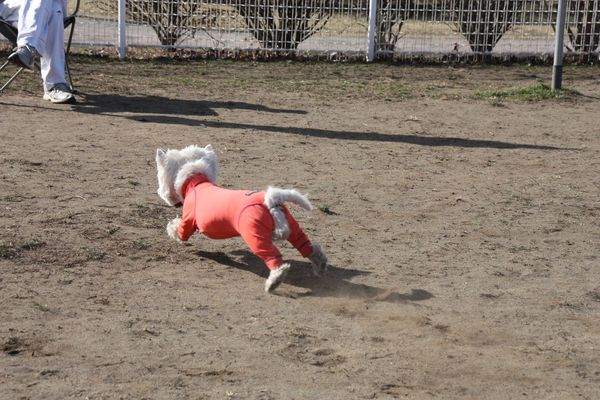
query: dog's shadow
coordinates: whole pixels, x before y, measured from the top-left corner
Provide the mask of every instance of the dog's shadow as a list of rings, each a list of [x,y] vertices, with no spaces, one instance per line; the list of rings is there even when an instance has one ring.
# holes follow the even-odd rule
[[[400,303],[423,301],[435,297],[429,292],[422,289],[413,289],[408,293],[401,293],[364,284],[358,284],[348,281],[353,277],[370,274],[370,272],[346,268],[341,268],[329,265],[327,276],[321,278],[315,277],[312,273],[311,263],[296,261],[291,263],[292,267],[286,279],[285,283],[299,288],[308,289],[304,292],[290,297],[331,297],[354,298],[367,300]],[[250,272],[262,277],[267,278],[267,269],[257,257],[249,251],[239,250],[231,253],[235,258],[223,252],[209,252],[200,250],[195,253],[202,258],[209,259],[226,266]],[[281,292],[275,291],[275,296]]]

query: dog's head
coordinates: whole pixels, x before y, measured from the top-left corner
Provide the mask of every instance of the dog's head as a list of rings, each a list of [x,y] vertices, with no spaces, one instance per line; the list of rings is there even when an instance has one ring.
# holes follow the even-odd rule
[[[183,202],[182,187],[188,179],[200,173],[206,176],[211,182],[215,183],[217,178],[218,170],[218,159],[211,145],[210,144],[205,147],[200,147],[193,145],[188,146],[180,150],[169,149],[165,151],[161,149],[157,149],[156,156],[158,187],[157,193],[168,205],[175,206]]]

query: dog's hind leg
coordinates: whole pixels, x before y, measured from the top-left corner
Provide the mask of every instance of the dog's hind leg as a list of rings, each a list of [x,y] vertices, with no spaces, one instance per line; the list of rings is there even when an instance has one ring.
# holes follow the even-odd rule
[[[274,222],[269,212],[264,205],[259,204],[245,208],[239,218],[238,229],[241,236],[247,244],[252,252],[262,259],[270,271],[269,277],[265,283],[265,291],[270,292],[280,285],[284,280],[290,268],[290,264],[284,264],[281,253],[274,244],[272,236],[274,227]]]
[[[325,275],[327,272],[328,267],[327,258],[320,245],[316,243],[313,246],[313,252],[308,257],[312,264],[313,270],[314,275],[321,277]]]
[[[284,213],[287,219],[290,232],[287,239],[300,253],[303,257],[307,258],[311,261],[314,275],[321,277],[327,272],[327,258],[320,245],[311,243],[311,242],[291,213],[284,207],[282,207]]]

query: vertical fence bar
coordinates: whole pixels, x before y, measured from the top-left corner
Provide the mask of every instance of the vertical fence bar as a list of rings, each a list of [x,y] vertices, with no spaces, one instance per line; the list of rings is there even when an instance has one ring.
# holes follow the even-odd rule
[[[118,48],[119,58],[122,62],[125,58],[127,49],[126,44],[126,32],[125,17],[126,13],[125,8],[125,0],[119,0],[118,5]]]
[[[371,62],[374,60],[376,51],[375,47],[376,43],[376,38],[377,6],[378,0],[369,0],[369,14],[368,18],[367,49],[367,62]]]
[[[555,47],[553,65],[552,90],[561,89],[562,81],[563,59],[564,36],[565,24],[565,19],[567,0],[558,0],[558,11],[556,27]]]

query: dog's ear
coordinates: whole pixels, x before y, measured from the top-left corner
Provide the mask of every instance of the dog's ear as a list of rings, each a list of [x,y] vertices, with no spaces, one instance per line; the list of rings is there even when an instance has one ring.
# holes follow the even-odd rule
[[[206,145],[204,149],[207,151],[214,152],[213,148],[211,144],[207,144],[209,145]]]
[[[156,154],[156,161],[157,165],[163,166],[165,162],[166,154],[162,149],[157,149]]]

